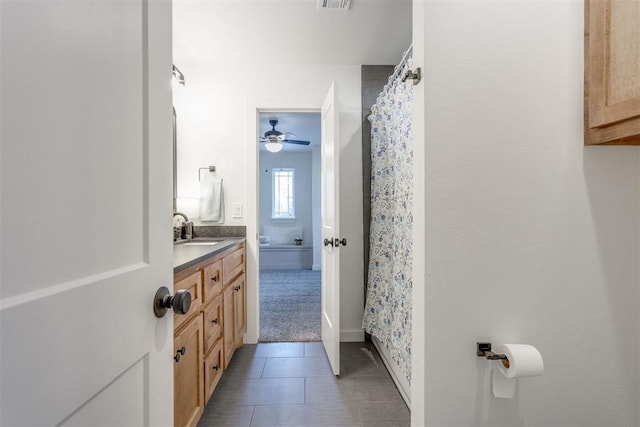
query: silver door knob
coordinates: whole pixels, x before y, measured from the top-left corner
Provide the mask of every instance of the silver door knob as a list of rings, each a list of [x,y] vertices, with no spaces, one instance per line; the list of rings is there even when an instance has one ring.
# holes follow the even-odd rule
[[[160,287],[156,293],[154,299],[154,312],[157,318],[161,318],[165,316],[170,307],[177,314],[187,314],[191,305],[191,293],[187,290],[178,290],[175,295],[171,296],[168,287]]]

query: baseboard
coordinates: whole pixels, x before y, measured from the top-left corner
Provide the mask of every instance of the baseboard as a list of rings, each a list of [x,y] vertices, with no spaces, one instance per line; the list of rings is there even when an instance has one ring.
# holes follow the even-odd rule
[[[314,265],[316,264],[312,265],[312,270],[315,271],[320,271],[321,269],[321,265]]]
[[[261,262],[258,270],[307,270],[310,268],[304,264],[296,263],[290,263],[270,264],[266,265]]]
[[[385,346],[374,336],[372,336],[372,341],[396,386],[408,407],[411,410],[410,388],[410,384],[402,372],[400,368],[391,357]]]
[[[343,342],[364,342],[364,331],[360,329],[356,329],[358,330],[341,330],[340,333],[340,341]]]

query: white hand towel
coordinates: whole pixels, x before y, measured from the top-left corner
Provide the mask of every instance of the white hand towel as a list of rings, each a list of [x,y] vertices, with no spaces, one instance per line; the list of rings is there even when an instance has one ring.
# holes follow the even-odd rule
[[[224,201],[222,184],[223,180],[213,177],[200,182],[201,191],[200,194],[200,220],[220,223],[224,223]]]

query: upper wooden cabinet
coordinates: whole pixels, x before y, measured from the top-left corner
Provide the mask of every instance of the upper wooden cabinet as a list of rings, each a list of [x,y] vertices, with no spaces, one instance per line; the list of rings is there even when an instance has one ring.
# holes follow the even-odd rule
[[[585,145],[604,144],[640,145],[640,0],[585,0]]]

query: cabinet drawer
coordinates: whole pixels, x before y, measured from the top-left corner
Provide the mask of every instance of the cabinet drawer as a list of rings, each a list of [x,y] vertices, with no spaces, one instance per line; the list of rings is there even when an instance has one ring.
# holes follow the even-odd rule
[[[219,259],[204,268],[204,302],[206,303],[213,299],[213,298],[221,293],[222,289],[222,263]]]
[[[222,295],[217,295],[210,303],[206,304],[203,310],[204,312],[204,347],[206,353],[222,336],[222,324],[223,320],[222,309]]]
[[[223,373],[223,351],[222,340],[219,340],[218,342],[205,357],[204,366],[204,371],[205,403],[209,400]]]
[[[203,299],[202,290],[202,275],[201,271],[198,271],[175,283],[174,284],[174,293],[183,289],[188,290],[191,294],[191,306],[189,312],[185,315],[180,315],[174,314],[174,329],[178,329],[181,324],[192,316],[192,314],[198,312],[201,308]]]
[[[222,260],[223,264],[223,271],[224,283],[226,284],[237,276],[244,271],[245,258],[245,254],[244,245],[241,245],[238,249],[225,256]]]

